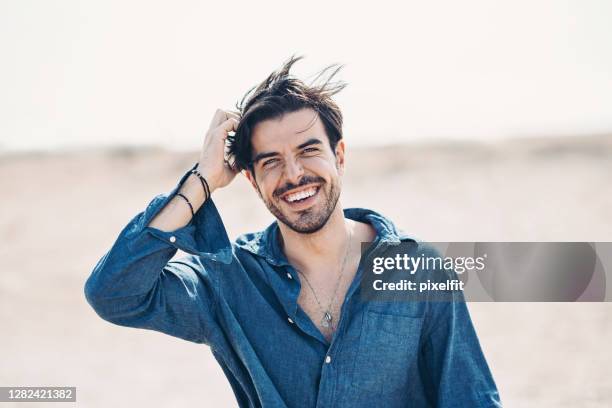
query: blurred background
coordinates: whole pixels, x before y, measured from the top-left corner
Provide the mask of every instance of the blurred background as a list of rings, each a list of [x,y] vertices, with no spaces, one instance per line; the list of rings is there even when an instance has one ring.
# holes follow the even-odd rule
[[[77,405],[89,407],[126,406],[175,407],[179,406],[234,407],[232,392],[208,348],[157,333],[114,326],[99,319],[85,301],[82,286],[96,263],[110,248],[121,229],[159,193],[169,191],[196,160],[206,130],[216,108],[231,109],[247,89],[262,80],[292,54],[307,56],[295,65],[295,74],[307,80],[330,63],[346,64],[338,77],[350,84],[336,99],[344,114],[348,169],[341,201],[344,206],[370,207],[392,218],[403,230],[429,241],[612,241],[612,3],[604,1],[452,1],[359,3],[345,1],[292,4],[278,1],[215,3],[188,1],[64,1],[60,2],[0,0],[0,259],[4,260],[0,275],[0,386],[77,386]],[[472,317],[506,407],[607,407],[612,405],[612,350],[612,303],[469,303]],[[266,227],[273,219],[242,176],[214,195],[230,237]]]

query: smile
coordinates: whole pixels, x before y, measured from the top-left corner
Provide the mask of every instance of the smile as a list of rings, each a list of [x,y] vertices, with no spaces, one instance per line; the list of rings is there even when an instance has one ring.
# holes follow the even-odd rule
[[[320,186],[311,186],[300,191],[292,193],[287,194],[282,197],[283,200],[289,203],[297,203],[302,202],[307,200],[311,197],[317,194],[318,190],[319,190]]]

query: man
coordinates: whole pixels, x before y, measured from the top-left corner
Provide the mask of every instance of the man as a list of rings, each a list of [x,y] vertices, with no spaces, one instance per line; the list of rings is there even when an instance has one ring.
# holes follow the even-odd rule
[[[419,302],[368,302],[358,295],[363,274],[361,243],[370,243],[370,248],[384,242],[416,241],[399,232],[389,219],[368,209],[343,209],[339,203],[345,159],[341,112],[331,97],[345,85],[331,80],[338,68],[320,85],[307,85],[288,73],[298,58],[292,58],[244,97],[235,112],[216,111],[195,167],[185,174],[171,193],[158,196],[124,228],[112,248],[95,267],[85,286],[87,300],[101,317],[116,324],[160,331],[186,340],[209,345],[230,382],[240,407],[501,407],[496,387],[483,355],[464,302],[441,302],[425,305]],[[209,194],[228,185],[241,170],[277,221],[263,231],[241,235],[234,243],[230,242],[221,219]],[[171,261],[178,248],[190,255]]]

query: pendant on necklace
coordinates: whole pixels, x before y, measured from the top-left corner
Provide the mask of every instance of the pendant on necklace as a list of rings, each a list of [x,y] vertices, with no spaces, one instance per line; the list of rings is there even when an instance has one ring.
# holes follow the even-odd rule
[[[322,326],[326,328],[327,328],[331,327],[332,317],[331,313],[328,311],[326,311],[323,316],[321,323]]]

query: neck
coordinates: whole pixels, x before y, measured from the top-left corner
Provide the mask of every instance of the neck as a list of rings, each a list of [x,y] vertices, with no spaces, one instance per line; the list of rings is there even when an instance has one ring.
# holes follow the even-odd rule
[[[349,231],[353,228],[352,221],[345,219],[342,208],[339,203],[325,225],[318,231],[310,234],[300,233],[292,230],[284,224],[280,223],[279,224],[283,248],[288,261],[303,272],[308,270],[308,266],[313,264],[313,259],[318,263],[327,263],[336,261],[344,256],[349,235]]]

